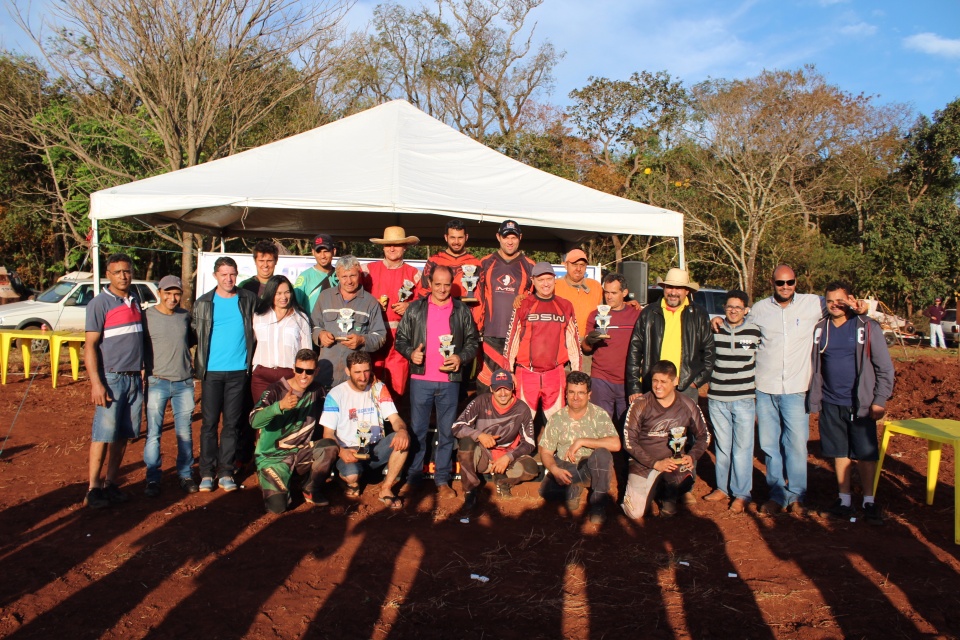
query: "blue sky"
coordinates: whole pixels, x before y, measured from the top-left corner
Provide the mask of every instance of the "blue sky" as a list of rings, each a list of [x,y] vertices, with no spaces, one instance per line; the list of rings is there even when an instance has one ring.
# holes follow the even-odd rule
[[[795,69],[811,62],[833,83],[850,92],[877,95],[880,102],[904,102],[928,116],[960,95],[960,0],[876,0],[747,0],[727,2],[688,0],[681,3],[658,0],[546,0],[533,14],[539,39],[548,39],[566,55],[555,71],[556,88],[546,101],[566,105],[568,91],[584,86],[591,75],[623,80],[636,70],[664,71],[689,84],[708,78],[747,78],[765,69]],[[5,13],[0,13],[0,47],[17,50],[34,50]],[[347,17],[352,29],[363,29],[378,0],[359,0]],[[399,0],[406,6],[418,6],[420,0]],[[34,7],[42,7],[47,0],[35,0]]]
[[[960,95],[960,0],[877,0],[748,0],[727,2],[692,0],[677,3],[658,0],[548,0],[531,14],[538,22],[536,34],[567,54],[556,70],[556,87],[549,101],[565,105],[570,90],[584,86],[589,75],[624,80],[635,70],[666,71],[689,85],[707,78],[748,78],[765,69],[795,69],[810,62],[832,83],[849,92],[876,95],[879,102],[908,102],[917,112],[930,115]],[[348,19],[360,29],[378,2],[359,0]],[[404,5],[417,6],[419,1],[403,0]]]

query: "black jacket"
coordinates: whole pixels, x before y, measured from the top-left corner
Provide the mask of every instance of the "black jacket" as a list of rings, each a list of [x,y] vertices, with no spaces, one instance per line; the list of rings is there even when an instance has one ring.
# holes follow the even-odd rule
[[[707,311],[691,302],[682,312],[681,342],[682,356],[677,389],[682,392],[692,383],[699,387],[708,382],[715,364],[715,351],[713,335]],[[665,324],[661,303],[649,305],[643,309],[634,328],[627,353],[625,383],[627,396],[648,391],[651,387],[650,370],[659,359]]]
[[[203,380],[207,371],[207,364],[209,359],[210,339],[213,323],[213,299],[216,288],[202,295],[195,301],[192,313],[193,329],[196,335],[196,342],[197,346],[194,358],[195,375],[198,379]],[[246,290],[237,288],[239,308],[243,318],[247,355],[247,369],[249,369],[254,354],[255,342],[252,319],[257,299],[255,295]]]
[[[450,318],[450,333],[454,336],[453,341],[456,355],[460,357],[462,364],[457,371],[448,373],[448,381],[459,382],[463,379],[463,370],[476,356],[479,344],[478,330],[468,307],[458,299],[451,298],[454,306]],[[424,349],[439,349],[439,343],[426,345],[426,318],[429,296],[417,300],[409,305],[399,324],[395,340],[395,350],[409,360],[412,352],[424,343]],[[422,374],[426,371],[424,364],[418,365],[410,362],[410,374]]]

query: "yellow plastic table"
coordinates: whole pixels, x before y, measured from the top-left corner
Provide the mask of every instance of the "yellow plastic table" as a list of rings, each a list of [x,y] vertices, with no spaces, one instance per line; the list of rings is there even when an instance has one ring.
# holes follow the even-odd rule
[[[50,355],[52,387],[56,388],[59,371],[59,359],[62,347],[65,343],[69,349],[73,379],[77,381],[79,373],[79,355],[80,347],[85,340],[85,332],[54,331],[32,330],[0,330],[0,383],[5,385],[8,371],[9,354],[12,341],[16,339],[33,340],[46,340],[50,345]],[[30,375],[31,365],[31,350],[29,341],[20,346],[23,358],[25,378]]]
[[[960,421],[928,418],[888,421],[884,422],[884,432],[879,452],[879,457],[873,485],[875,495],[878,484],[883,462],[891,437],[895,434],[906,435],[926,439],[928,443],[928,452],[926,504],[932,505],[938,476],[942,445],[946,444],[954,446],[955,470],[955,543],[960,545],[960,456],[957,449],[960,444]]]

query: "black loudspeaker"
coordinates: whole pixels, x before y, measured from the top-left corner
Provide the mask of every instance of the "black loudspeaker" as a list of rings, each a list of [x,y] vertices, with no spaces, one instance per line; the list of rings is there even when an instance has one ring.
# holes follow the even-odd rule
[[[639,261],[621,261],[618,271],[625,277],[632,298],[643,305],[647,305],[648,275],[648,263]]]

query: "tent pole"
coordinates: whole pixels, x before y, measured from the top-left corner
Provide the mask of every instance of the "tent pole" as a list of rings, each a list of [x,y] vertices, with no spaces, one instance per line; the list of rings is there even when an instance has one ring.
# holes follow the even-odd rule
[[[94,295],[98,294],[101,288],[101,282],[99,260],[99,239],[98,218],[92,218],[92,240],[90,248],[90,253],[93,270],[93,287]]]
[[[679,264],[680,268],[685,270],[686,268],[685,260],[684,241],[684,236],[681,234],[678,238]]]

